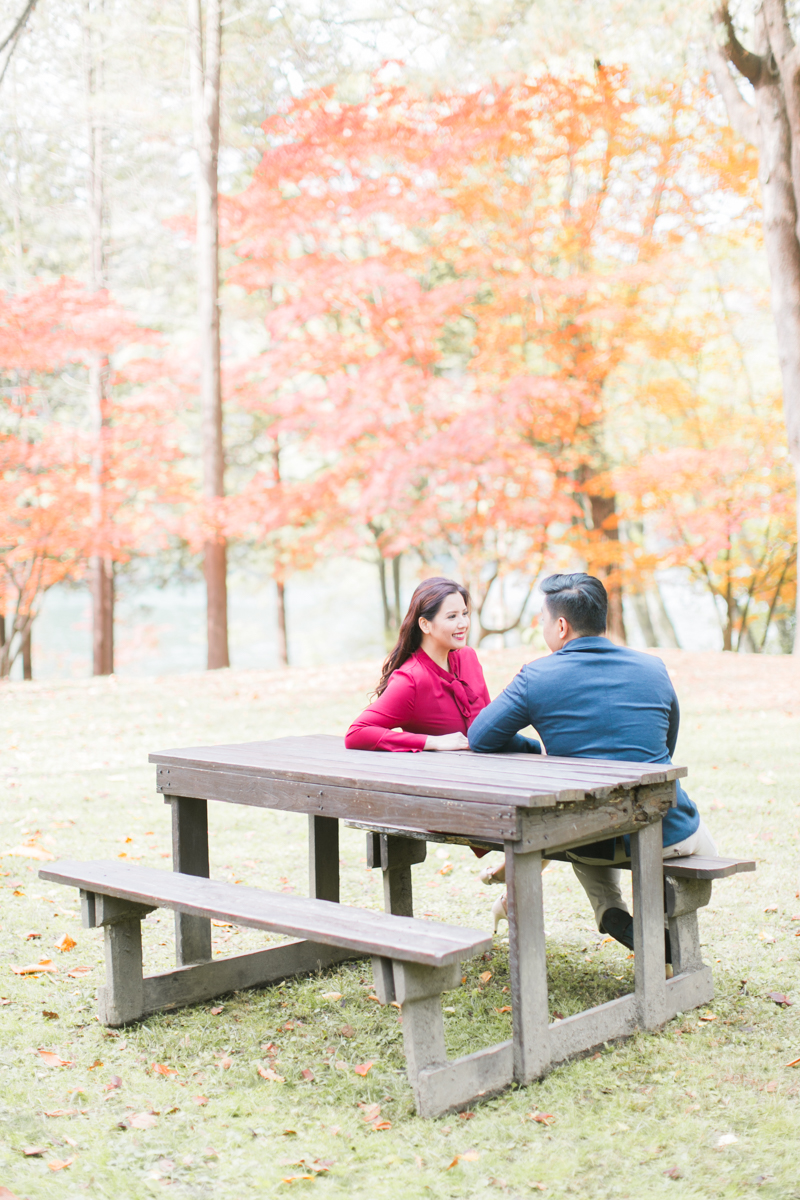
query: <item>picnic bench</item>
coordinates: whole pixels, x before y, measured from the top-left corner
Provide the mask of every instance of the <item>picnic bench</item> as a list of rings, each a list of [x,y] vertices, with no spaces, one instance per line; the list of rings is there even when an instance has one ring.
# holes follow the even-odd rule
[[[41,876],[81,888],[86,922],[106,929],[107,985],[101,996],[101,1019],[118,1025],[152,1012],[320,970],[355,957],[371,956],[377,997],[402,1003],[405,1048],[418,1111],[427,1117],[463,1107],[512,1083],[529,1083],[560,1062],[640,1030],[656,1030],[677,1013],[709,1002],[713,997],[712,971],[702,960],[696,912],[710,901],[712,880],[756,868],[753,861],[734,859],[662,859],[661,818],[675,801],[675,783],[687,770],[671,765],[517,755],[393,755],[344,749],[341,738],[309,735],[241,745],[168,750],[150,756],[157,768],[157,788],[172,807],[173,873],[117,863],[55,863],[42,869]],[[561,858],[567,849],[630,834],[635,958],[634,992],[560,1021],[549,1022],[541,870],[542,858]],[[468,843],[505,852],[512,1039],[446,1064],[440,993],[458,982],[460,961],[492,943],[486,934],[413,918],[412,866],[426,859],[426,842]],[[309,831],[309,898],[290,896],[209,880],[208,804],[210,800],[306,813]],[[339,821],[367,830],[367,865],[383,871],[385,915],[339,905]],[[140,918],[156,906],[175,910],[177,970],[142,976]],[[211,918],[303,938],[247,954],[211,960]],[[674,977],[665,979],[664,916],[671,934]],[[411,952],[426,944],[433,958],[421,959]]]
[[[511,1041],[447,1062],[440,994],[461,984],[461,961],[492,947],[492,937],[482,931],[363,909],[172,872],[109,861],[76,862],[65,859],[40,870],[41,878],[80,888],[83,924],[91,928],[104,927],[106,982],[99,995],[100,1021],[114,1028],[184,1002],[181,988],[189,973],[193,999],[205,990],[207,999],[241,985],[243,962],[232,959],[211,961],[202,968],[190,967],[149,976],[143,976],[141,921],[155,908],[168,908],[181,913],[234,922],[239,925],[307,939],[259,952],[272,958],[270,966],[278,972],[271,982],[300,970],[315,971],[329,961],[329,947],[341,952],[337,959],[370,956],[381,1000],[396,1000],[402,1006],[404,1047],[409,1079],[420,1115],[430,1116],[504,1088],[511,1070]],[[259,960],[259,953],[238,957]]]

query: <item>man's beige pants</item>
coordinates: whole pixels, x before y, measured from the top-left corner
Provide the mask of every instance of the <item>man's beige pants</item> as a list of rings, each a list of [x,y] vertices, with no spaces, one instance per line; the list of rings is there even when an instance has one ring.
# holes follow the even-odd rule
[[[614,860],[581,857],[578,852],[568,851],[568,858],[592,905],[598,929],[602,929],[602,917],[608,908],[617,908],[629,913],[629,907],[620,890],[621,872],[614,864],[630,862],[630,858],[625,852],[622,838],[617,838]],[[695,854],[717,856],[717,848],[711,835],[701,819],[698,829],[683,841],[663,848],[663,858],[667,859]]]

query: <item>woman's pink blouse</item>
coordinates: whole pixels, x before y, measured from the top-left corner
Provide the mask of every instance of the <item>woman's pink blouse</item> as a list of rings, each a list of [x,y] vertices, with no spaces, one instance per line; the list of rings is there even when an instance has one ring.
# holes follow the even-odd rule
[[[474,718],[491,701],[481,666],[474,649],[467,647],[449,653],[451,673],[443,670],[420,648],[403,665],[392,673],[386,690],[351,725],[345,737],[345,746],[349,749],[414,752],[423,750],[427,736],[467,731]]]

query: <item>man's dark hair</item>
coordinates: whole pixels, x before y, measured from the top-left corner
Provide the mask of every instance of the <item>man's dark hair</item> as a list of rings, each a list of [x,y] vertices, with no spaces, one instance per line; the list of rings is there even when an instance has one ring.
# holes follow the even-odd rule
[[[564,617],[577,635],[584,636],[599,636],[605,633],[607,620],[608,597],[605,587],[599,579],[584,573],[553,574],[541,582],[540,587],[545,596],[550,614],[555,618]]]

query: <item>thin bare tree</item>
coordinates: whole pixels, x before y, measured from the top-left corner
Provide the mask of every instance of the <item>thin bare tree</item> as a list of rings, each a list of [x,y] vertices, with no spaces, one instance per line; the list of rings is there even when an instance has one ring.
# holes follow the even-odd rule
[[[92,524],[98,544],[90,559],[90,581],[92,610],[93,675],[97,676],[114,674],[114,562],[103,545],[107,537],[107,518],[105,488],[107,470],[105,441],[109,420],[109,363],[107,357],[97,355],[89,363],[89,397],[92,434],[91,488],[92,492]],[[88,150],[87,194],[88,198],[90,288],[98,291],[107,285],[106,273],[103,98],[104,84],[104,56],[102,23],[104,0],[84,0],[83,27],[83,47],[86,105],[86,134]]]
[[[755,12],[752,50],[745,47],[737,34],[727,1],[715,11],[716,37],[710,47],[711,66],[731,123],[738,134],[757,148],[763,208],[763,230],[770,276],[772,311],[776,329],[788,443],[798,487],[798,525],[800,529],[800,233],[797,225],[800,212],[800,50],[791,31],[786,0],[763,0]],[[800,623],[798,619],[793,651],[800,656]],[[749,100],[740,89],[741,81],[752,95]],[[800,593],[798,589],[798,615],[800,619]]]
[[[211,504],[224,495],[224,460],[220,360],[218,177],[222,0],[206,0],[204,15],[202,0],[188,0],[190,67],[194,140],[197,157],[197,264],[200,347],[200,380],[203,452],[203,496]],[[204,545],[204,569],[207,597],[207,668],[214,669],[229,666],[227,615],[227,547],[222,536],[209,534]]]

